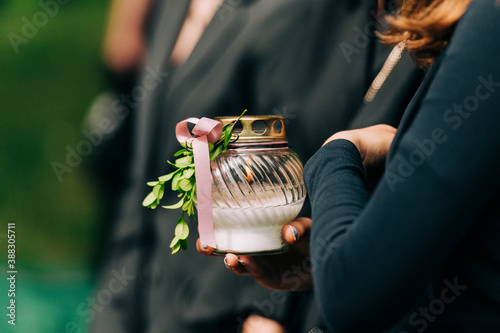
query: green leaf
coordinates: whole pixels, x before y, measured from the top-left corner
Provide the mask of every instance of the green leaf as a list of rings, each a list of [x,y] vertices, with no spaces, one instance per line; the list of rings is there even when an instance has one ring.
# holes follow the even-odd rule
[[[176,167],[179,168],[184,168],[189,166],[193,161],[193,157],[188,155],[188,156],[183,157],[178,159],[176,159],[175,164]]]
[[[232,136],[234,125],[228,125],[225,129],[223,133],[224,135],[224,146],[227,147]]]
[[[168,206],[162,206],[163,208],[168,209],[176,209],[181,208],[184,202],[184,196],[180,201],[175,204]]]
[[[177,224],[175,230],[175,235],[178,239],[182,240],[186,239],[189,235],[189,227],[183,217],[181,217],[177,222]]]
[[[192,215],[190,214],[189,213],[190,207],[193,205],[192,200],[188,200],[187,202],[186,200],[182,206],[182,210],[186,212],[187,213],[189,214],[187,215]]]
[[[154,195],[155,195],[157,199],[161,200],[163,198],[164,190],[164,186],[163,184],[159,184],[155,186],[154,187],[152,191]]]
[[[162,182],[166,182],[172,179],[172,178],[177,171],[175,171],[173,172],[168,174],[160,177],[157,179]]]
[[[214,144],[210,142],[208,142],[209,153],[210,152],[213,150],[214,146]]]
[[[224,148],[225,150],[223,151],[227,150],[227,147],[231,139],[234,129],[234,127],[236,124],[247,111],[247,109],[246,108],[238,118],[237,120],[232,123],[228,125],[224,126],[223,130]]]
[[[179,186],[182,190],[187,192],[187,191],[191,190],[192,186],[193,186],[192,184],[189,180],[184,178],[179,182]]]
[[[185,178],[182,173],[183,172],[177,172],[174,176],[172,180],[171,186],[174,191],[178,190],[180,186],[179,185],[180,181]]]
[[[235,123],[234,121],[233,125],[234,127],[234,123],[235,125],[237,121],[239,121],[247,111],[247,109],[245,109],[242,113],[241,115],[240,113],[240,115],[236,121]]]
[[[183,239],[179,240],[180,245],[182,250],[187,250],[188,246],[188,244],[187,239]]]
[[[177,253],[181,250],[181,245],[179,240],[172,248],[171,246],[172,250],[172,254],[176,254]]]
[[[156,181],[150,181],[152,182],[148,182],[147,185],[150,186],[154,186],[158,184],[160,182]]]
[[[175,157],[179,156],[187,152],[186,149],[182,149],[178,151],[174,154],[174,158]]]
[[[175,237],[174,237],[171,242],[169,246],[171,248],[172,248],[179,242],[179,238]]]
[[[149,206],[150,205],[155,202],[157,198],[156,197],[153,192],[150,192],[143,201],[142,205],[145,207]]]
[[[195,169],[193,168],[186,168],[188,169],[184,169],[183,173],[184,177],[188,179],[192,177],[195,173]]]
[[[197,203],[196,187],[197,186],[194,186],[192,190],[190,195],[192,199],[192,200],[196,205]]]
[[[210,153],[210,159],[211,161],[215,160],[216,157],[220,155],[223,151],[225,147],[221,144],[216,147],[215,150]]]

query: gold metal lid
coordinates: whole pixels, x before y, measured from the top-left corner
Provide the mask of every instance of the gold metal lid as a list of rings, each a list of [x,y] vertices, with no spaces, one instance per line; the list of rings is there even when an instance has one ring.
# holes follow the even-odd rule
[[[272,115],[250,116],[244,115],[236,124],[233,133],[233,140],[237,139],[238,143],[258,142],[269,141],[286,141],[286,136],[283,116]],[[217,117],[213,119],[220,121],[224,126],[237,120],[239,116],[225,116],[223,117]]]

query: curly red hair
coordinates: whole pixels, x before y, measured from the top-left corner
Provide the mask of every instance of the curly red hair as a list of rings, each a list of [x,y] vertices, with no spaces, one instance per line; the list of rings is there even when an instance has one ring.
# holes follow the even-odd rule
[[[456,23],[465,12],[471,0],[402,0],[399,7],[400,9],[397,14],[386,17],[386,18],[391,27],[380,36],[381,40],[386,44],[396,44],[403,41],[406,42],[406,47],[413,56],[417,63],[422,67],[428,67],[441,52],[448,42],[454,29]]]

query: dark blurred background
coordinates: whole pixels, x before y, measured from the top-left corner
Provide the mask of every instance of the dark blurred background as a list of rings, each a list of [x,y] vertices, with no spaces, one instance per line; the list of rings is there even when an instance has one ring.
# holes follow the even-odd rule
[[[0,0],[0,178],[0,269],[2,278],[0,284],[0,332],[72,332],[86,332],[88,303],[93,284],[93,274],[96,259],[99,255],[100,236],[107,219],[106,214],[109,201],[99,183],[86,166],[85,156],[79,161],[73,160],[70,167],[67,162],[68,148],[76,150],[82,138],[82,123],[93,99],[107,87],[101,59],[101,48],[108,7],[108,1],[92,0],[81,1],[61,0]],[[9,285],[7,279],[7,223],[15,223],[16,241],[16,326],[8,325]]]

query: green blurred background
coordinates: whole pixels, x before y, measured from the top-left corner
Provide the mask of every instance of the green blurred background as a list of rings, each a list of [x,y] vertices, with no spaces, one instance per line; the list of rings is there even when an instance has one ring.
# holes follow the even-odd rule
[[[45,11],[38,1],[18,0],[0,0],[0,153],[0,256],[1,264],[0,303],[0,332],[32,332],[36,333],[85,332],[88,325],[85,318],[78,315],[77,309],[82,303],[86,304],[94,283],[94,264],[97,257],[102,226],[106,224],[107,199],[95,179],[83,163],[64,175],[60,182],[51,164],[56,161],[65,164],[66,145],[75,148],[82,137],[82,121],[94,97],[107,86],[101,63],[101,47],[108,7],[108,1],[90,0],[85,1],[41,0],[45,3],[53,2],[59,5],[57,13],[44,22],[40,11]],[[7,267],[7,225],[10,221],[16,223],[16,326],[7,325],[9,298],[7,294],[9,287],[6,277]],[[24,38],[22,29],[26,20],[39,25],[35,34],[17,46],[17,52],[9,39],[13,33]]]

